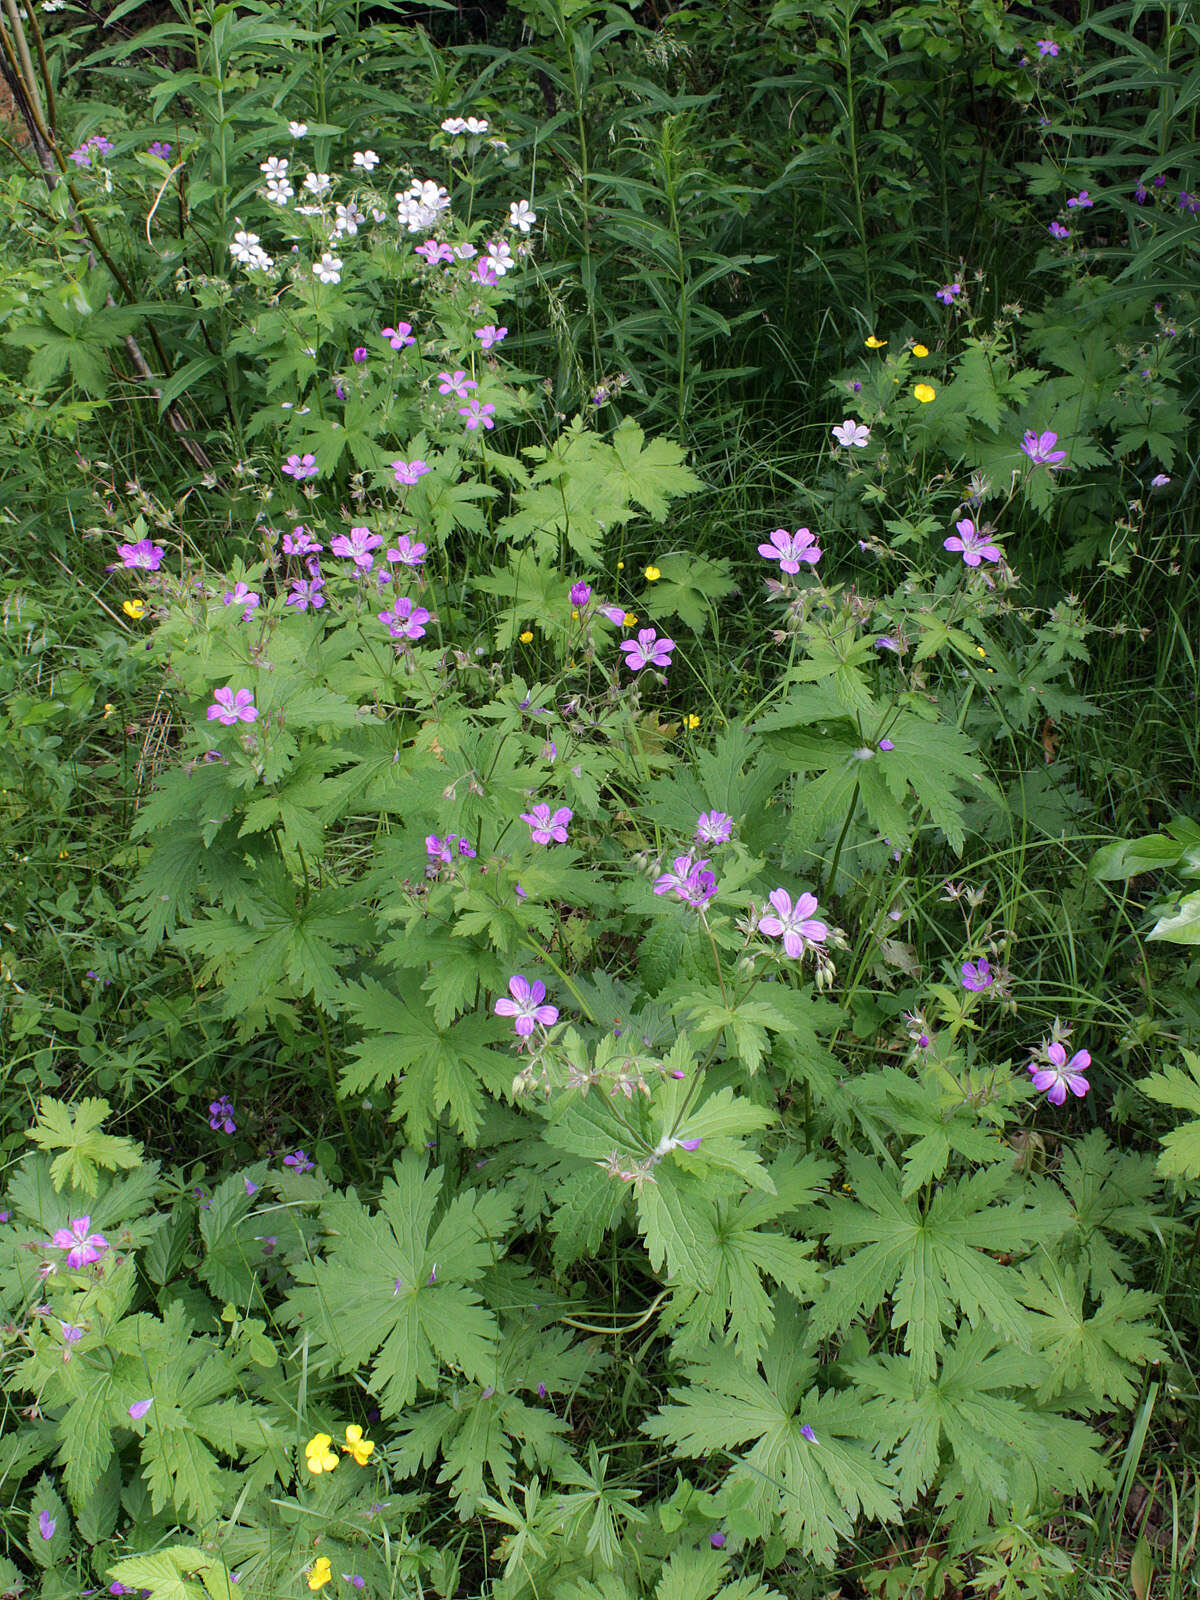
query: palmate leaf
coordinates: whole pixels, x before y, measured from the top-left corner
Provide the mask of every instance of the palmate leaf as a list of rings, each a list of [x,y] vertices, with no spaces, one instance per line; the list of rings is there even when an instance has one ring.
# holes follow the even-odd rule
[[[831,1253],[844,1258],[828,1275],[826,1289],[813,1310],[813,1328],[822,1337],[839,1331],[864,1310],[872,1311],[892,1296],[892,1327],[905,1329],[904,1348],[913,1356],[915,1371],[928,1381],[935,1375],[943,1328],[953,1324],[960,1310],[974,1327],[985,1321],[1001,1335],[1028,1350],[1031,1338],[1031,1318],[1015,1300],[1019,1281],[1014,1267],[1001,1265],[989,1252],[1012,1254],[1059,1237],[1070,1223],[1065,1206],[1033,1205],[1021,1197],[1007,1203],[997,1203],[1013,1181],[1007,1168],[989,1168],[941,1188],[924,1208],[918,1200],[905,1200],[895,1174],[856,1154],[846,1161],[856,1200],[828,1199],[824,1230]]]
[[[1036,1313],[1033,1344],[1043,1359],[1045,1374],[1037,1395],[1040,1401],[1052,1400],[1065,1390],[1092,1392],[1098,1403],[1108,1399],[1123,1407],[1133,1404],[1137,1394],[1137,1383],[1146,1365],[1165,1359],[1166,1351],[1153,1332],[1157,1298],[1151,1294],[1114,1285],[1106,1291],[1098,1307],[1089,1314],[1085,1304],[1085,1281],[1083,1273],[1045,1263],[1039,1276],[1027,1271],[1022,1299]]]
[[[137,1168],[142,1162],[142,1149],[127,1138],[102,1133],[102,1125],[110,1110],[108,1102],[101,1098],[86,1098],[69,1106],[46,1095],[40,1102],[37,1121],[26,1136],[45,1150],[58,1150],[49,1167],[55,1191],[60,1191],[68,1185],[95,1197],[99,1188],[98,1169],[110,1170]]]
[[[1132,1276],[1133,1266],[1118,1241],[1144,1242],[1177,1226],[1161,1209],[1161,1184],[1155,1175],[1153,1155],[1120,1152],[1097,1127],[1063,1150],[1056,1180],[1070,1203],[1071,1226],[1058,1243],[1059,1256],[1088,1273],[1088,1286],[1093,1296]]]
[[[345,1373],[371,1364],[371,1384],[388,1414],[394,1415],[414,1400],[421,1388],[434,1389],[446,1367],[485,1385],[494,1366],[498,1326],[473,1286],[504,1249],[504,1235],[512,1219],[512,1201],[498,1192],[465,1191],[442,1207],[442,1169],[426,1172],[422,1158],[408,1152],[383,1187],[377,1210],[369,1211],[352,1190],[326,1200],[322,1214],[331,1234],[324,1255],[294,1269],[301,1286],[288,1295],[287,1308],[291,1321],[309,1335],[317,1361]]]
[[[800,1352],[803,1328],[789,1297],[782,1295],[776,1303],[776,1325],[760,1369],[742,1362],[728,1346],[715,1347],[687,1371],[688,1387],[670,1390],[671,1400],[642,1426],[650,1436],[671,1441],[679,1455],[694,1457],[713,1451],[733,1454],[736,1462],[727,1480],[731,1486],[749,1483],[748,1505],[767,1527],[778,1520],[786,1540],[823,1566],[834,1565],[837,1540],[850,1537],[859,1514],[885,1523],[899,1517],[892,1470],[874,1458],[868,1445],[875,1440],[875,1420],[857,1396],[808,1388],[816,1364]],[[801,1428],[810,1428],[815,1438],[809,1439]]]
[[[1156,1101],[1190,1113],[1192,1118],[1163,1137],[1158,1169],[1169,1177],[1192,1178],[1200,1176],[1200,1055],[1186,1049],[1182,1051],[1184,1066],[1173,1066],[1139,1081],[1138,1087]]]

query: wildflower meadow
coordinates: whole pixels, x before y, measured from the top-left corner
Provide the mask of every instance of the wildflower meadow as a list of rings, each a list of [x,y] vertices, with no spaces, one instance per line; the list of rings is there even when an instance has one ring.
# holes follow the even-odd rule
[[[4,0],[0,18],[0,1296],[0,1599],[302,1600],[1186,1600],[1200,1583],[1200,492],[1200,14],[1169,0],[730,0],[492,0],[479,6],[347,0]]]

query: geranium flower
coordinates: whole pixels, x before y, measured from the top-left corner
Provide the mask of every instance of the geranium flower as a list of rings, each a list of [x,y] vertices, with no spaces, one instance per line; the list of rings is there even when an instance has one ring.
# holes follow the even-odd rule
[[[483,350],[487,351],[500,342],[507,336],[508,331],[507,327],[499,327],[490,324],[475,330],[475,335],[481,342]]]
[[[422,566],[427,554],[427,546],[423,543],[413,541],[407,533],[398,538],[396,546],[387,548],[386,559],[389,564],[401,564],[414,568]]]
[[[322,592],[324,584],[323,578],[317,575],[307,580],[296,578],[291,581],[291,592],[284,603],[295,608],[302,613],[310,608],[315,609],[322,609],[326,601]]]
[[[148,538],[144,538],[136,543],[119,545],[118,550],[123,566],[128,569],[156,570],[160,567],[165,552],[163,548]]]
[[[870,438],[870,427],[851,418],[846,418],[842,424],[831,429],[833,439],[844,447],[865,448]]]
[[[1068,208],[1092,208],[1093,202],[1089,196],[1089,192],[1085,189],[1076,196],[1069,197],[1066,203]]]
[[[732,817],[725,813],[716,810],[702,813],[698,818],[694,835],[697,842],[713,844],[726,842],[732,837]]]
[[[704,907],[717,891],[715,875],[709,869],[708,859],[694,860],[690,853],[674,858],[672,865],[672,870],[663,874],[656,880],[653,892],[657,895],[673,893],[690,905],[699,909]]]
[[[669,666],[675,642],[667,637],[660,638],[652,628],[639,629],[636,640],[624,640],[618,648],[625,654],[625,663],[631,671],[637,672],[650,665],[664,669]]]
[[[1047,1094],[1047,1100],[1059,1107],[1065,1102],[1068,1090],[1075,1096],[1081,1098],[1087,1094],[1090,1086],[1083,1074],[1091,1065],[1090,1053],[1085,1050],[1077,1051],[1068,1062],[1064,1046],[1056,1041],[1048,1046],[1046,1052],[1050,1065],[1028,1064],[1028,1070],[1032,1075],[1033,1088]]]
[[[350,528],[348,535],[336,535],[331,542],[331,552],[337,556],[352,559],[357,568],[369,571],[373,565],[373,556],[371,552],[378,548],[384,542],[382,536],[374,535],[368,527],[359,526]]]
[[[379,614],[379,619],[384,623],[392,637],[416,641],[425,636],[426,624],[432,620],[431,613],[408,597],[399,597],[392,608]]]
[[[249,723],[257,720],[258,712],[254,704],[253,691],[245,688],[235,691],[229,686],[214,690],[214,703],[207,708],[207,721],[219,720],[224,726],[231,726],[240,721]]]
[[[294,1169],[298,1174],[305,1174],[315,1169],[315,1162],[311,1160],[303,1149],[299,1149],[283,1158],[283,1164]]]
[[[303,525],[298,525],[288,534],[283,535],[282,546],[284,553],[306,556],[323,552],[324,546],[313,538]]]
[[[800,957],[808,945],[823,943],[828,935],[827,924],[811,916],[818,906],[817,897],[807,893],[801,894],[793,905],[790,895],[780,887],[769,894],[768,899],[773,911],[759,920],[759,930],[771,937],[782,937],[786,954],[792,958]]]
[[[292,477],[297,483],[320,474],[313,453],[308,453],[301,455],[293,453],[287,457],[282,469],[283,474]]]
[[[1025,433],[1020,446],[1022,452],[1026,454],[1033,466],[1044,465],[1053,470],[1066,458],[1066,450],[1054,450],[1058,437],[1054,431],[1037,432],[1030,430]]]
[[[473,431],[482,426],[485,431],[494,429],[493,415],[496,409],[494,404],[488,403],[482,404],[473,398],[467,406],[458,408],[458,414],[466,419],[465,426],[468,431]]]
[[[1048,227],[1049,233],[1056,239],[1065,239],[1070,237],[1070,230],[1056,220],[1050,223]]]
[[[956,282],[944,285],[937,291],[935,297],[945,305],[950,307],[962,291],[961,282]]]
[[[38,1524],[40,1537],[47,1542],[53,1538],[56,1528],[56,1521],[47,1510],[43,1509],[39,1514]]]
[[[439,381],[438,392],[443,395],[453,394],[460,399],[467,399],[470,390],[476,389],[478,385],[475,380],[468,378],[464,370],[457,369],[452,373],[444,371],[437,373]]]
[[[391,463],[394,473],[395,481],[400,484],[408,486],[416,485],[420,477],[429,473],[431,469],[424,460],[416,459],[410,462],[400,459],[396,459]]]
[[[961,553],[963,562],[969,567],[978,568],[982,560],[997,562],[1001,559],[1001,550],[990,542],[989,534],[977,529],[972,519],[963,519],[956,522],[957,535],[946,538],[942,546],[949,551]]]
[[[330,284],[336,284],[340,282],[343,265],[342,259],[337,257],[330,252],[325,252],[318,262],[314,263],[312,270],[313,276],[323,283]]]
[[[495,1002],[494,1010],[497,1015],[514,1018],[514,1031],[518,1036],[527,1037],[533,1034],[535,1023],[548,1028],[558,1020],[559,1010],[551,1004],[544,1004],[547,989],[539,979],[531,983],[521,974],[511,977],[508,986],[511,998],[502,997]]]
[[[537,216],[528,202],[523,200],[509,204],[509,225],[517,229],[524,234],[528,234],[537,221]]]
[[[1041,39],[1036,42],[1038,51],[1040,57],[1057,57],[1059,53],[1059,46],[1055,41],[1048,39]]]
[[[109,1248],[108,1240],[100,1233],[90,1233],[90,1215],[85,1215],[71,1222],[69,1227],[56,1229],[50,1242],[50,1247],[66,1251],[65,1264],[70,1268],[77,1269],[98,1261]]]
[[[381,337],[388,341],[393,350],[400,350],[415,343],[415,339],[412,335],[412,326],[406,322],[401,322],[395,327],[386,327],[381,330]]]
[[[454,253],[450,246],[443,242],[431,239],[415,246],[415,253],[421,256],[431,266],[443,263],[452,263],[454,259]]]
[[[567,842],[569,824],[574,812],[568,807],[559,807],[551,815],[550,806],[544,802],[533,806],[530,813],[521,813],[519,818],[530,826],[532,842],[542,844]]]
[[[814,566],[823,554],[809,528],[802,528],[791,534],[781,528],[773,531],[769,536],[770,542],[758,545],[758,553],[766,559],[779,561],[781,571],[791,574],[798,573],[803,562]]]
[[[977,962],[965,962],[960,967],[962,987],[972,992],[982,992],[992,986],[996,976],[991,972],[989,962],[985,959],[981,959]]]
[[[250,620],[261,603],[261,598],[259,594],[250,590],[244,581],[238,581],[232,591],[228,591],[223,595],[224,605],[243,604],[242,620]]]
[[[209,1105],[209,1126],[214,1131],[223,1131],[228,1134],[236,1133],[236,1123],[234,1119],[234,1107],[229,1097],[223,1095]]]

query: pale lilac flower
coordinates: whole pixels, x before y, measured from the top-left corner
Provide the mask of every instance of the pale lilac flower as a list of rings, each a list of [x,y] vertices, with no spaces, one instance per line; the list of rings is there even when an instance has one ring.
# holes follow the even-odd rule
[[[599,608],[602,615],[615,625],[623,625],[627,613],[623,607],[612,605],[603,605]]]
[[[851,418],[846,418],[840,426],[835,426],[832,430],[832,436],[836,442],[845,447],[865,448],[871,435],[869,427]]]
[[[372,568],[374,559],[371,552],[383,544],[382,536],[373,534],[369,528],[364,526],[351,527],[348,535],[336,535],[331,542],[331,552],[340,557],[352,559],[358,569],[368,571]]]
[[[351,1586],[357,1590],[361,1590],[365,1588],[366,1582],[365,1578],[355,1573],[347,1574],[341,1574],[344,1581],[347,1581]]]
[[[244,1177],[245,1192],[248,1197],[252,1196],[258,1192],[260,1186],[248,1177]]]
[[[250,620],[261,603],[261,598],[259,594],[250,590],[244,581],[237,581],[234,590],[225,592],[223,599],[225,605],[242,604],[244,608],[242,614],[242,620]]]
[[[473,259],[478,253],[476,247],[468,241],[463,241],[453,247],[452,256],[457,259],[465,261]]]
[[[165,162],[169,159],[172,148],[170,143],[156,140],[149,146],[147,154]]]
[[[992,543],[988,534],[977,528],[970,518],[956,522],[957,534],[943,540],[943,547],[948,551],[961,553],[964,564],[972,568],[978,568],[983,560],[998,562],[1001,558],[1001,551]]]
[[[1065,1101],[1068,1090],[1075,1096],[1081,1098],[1087,1094],[1090,1086],[1084,1074],[1091,1064],[1090,1053],[1085,1050],[1077,1051],[1068,1062],[1064,1046],[1056,1041],[1049,1045],[1046,1052],[1050,1065],[1045,1067],[1031,1062],[1028,1067],[1035,1090],[1046,1092],[1048,1101],[1060,1107]]]
[[[528,234],[537,221],[537,216],[527,201],[521,200],[510,204],[509,211],[509,224],[524,234]]]
[[[325,252],[319,261],[313,265],[312,271],[314,276],[321,282],[327,284],[336,284],[340,282],[343,263],[341,259],[329,252]]]
[[[158,545],[148,538],[144,538],[133,544],[123,544],[118,546],[118,552],[124,568],[156,571],[160,567],[165,553],[164,548]]]
[[[64,1261],[69,1268],[78,1268],[97,1262],[109,1247],[107,1239],[101,1234],[89,1232],[91,1224],[89,1214],[70,1222],[70,1227],[56,1229],[49,1246],[68,1252]]]
[[[544,802],[533,806],[530,813],[520,813],[520,819],[526,822],[531,830],[531,842],[540,844],[567,843],[568,827],[574,812],[568,807],[559,807],[551,815],[550,806]]]
[[[490,324],[475,330],[475,335],[481,342],[483,350],[487,351],[500,342],[507,336],[508,331],[507,327],[499,327]]]
[[[590,601],[592,593],[591,585],[581,581],[573,584],[570,590],[570,599],[572,606],[582,610]]]
[[[297,578],[291,580],[291,592],[288,596],[285,603],[296,608],[300,613],[310,609],[322,609],[325,604],[325,598],[322,592],[324,585],[324,579],[318,575],[314,575],[308,580]]]
[[[531,983],[522,975],[515,975],[509,981],[508,988],[512,998],[502,997],[495,1002],[494,1009],[496,1014],[514,1019],[514,1030],[518,1036],[527,1037],[533,1034],[535,1023],[548,1028],[558,1020],[559,1012],[555,1005],[543,1004],[546,994],[546,987],[539,979]]]
[[[828,924],[811,916],[818,906],[817,898],[809,893],[800,894],[794,905],[786,890],[780,888],[771,892],[768,898],[773,911],[759,920],[759,930],[772,938],[782,936],[785,953],[792,958],[800,958],[808,946],[823,943],[828,935]]]
[[[422,476],[430,472],[430,468],[424,460],[416,459],[410,462],[400,459],[396,459],[391,462],[394,473],[395,480],[399,485],[414,486]]]
[[[431,180],[414,180],[407,192],[395,194],[399,220],[410,234],[425,231],[435,224],[440,213],[449,207],[450,199],[448,191]]]
[[[1045,465],[1053,471],[1066,457],[1066,450],[1055,450],[1058,435],[1051,431],[1044,431],[1040,433],[1030,430],[1024,434],[1020,447],[1022,452],[1026,454],[1033,466]]]
[[[466,121],[460,117],[450,117],[443,120],[440,125],[441,130],[453,136],[463,133],[466,129]]]
[[[253,691],[246,688],[236,690],[236,695],[230,686],[214,690],[214,703],[207,708],[207,721],[219,720],[224,726],[231,726],[240,721],[249,723],[257,720],[258,712],[254,704]]]
[[[406,322],[401,322],[395,327],[386,327],[381,330],[381,337],[387,340],[394,350],[399,350],[416,343],[415,339],[412,335],[412,326]]]
[[[799,1430],[802,1436],[810,1442],[816,1442],[816,1436],[814,1431],[810,1425],[804,1423]]]
[[[378,614],[380,619],[387,627],[390,636],[415,641],[424,637],[426,630],[425,625],[432,620],[431,613],[408,597],[399,597],[391,609]]]
[[[458,414],[465,418],[465,426],[468,431],[474,431],[482,425],[485,431],[494,429],[493,415],[496,409],[494,404],[486,403],[482,404],[473,398],[467,406],[458,408]]]
[[[1040,57],[1057,57],[1059,53],[1059,46],[1055,41],[1048,39],[1041,39],[1036,42],[1038,51]]]
[[[886,650],[900,655],[901,651],[900,645],[895,637],[886,634],[878,636],[874,642],[874,647],[878,650]]]
[[[803,562],[814,566],[823,554],[809,528],[802,528],[791,534],[781,528],[773,531],[768,538],[770,542],[758,545],[758,553],[766,559],[778,561],[783,572],[794,575],[799,572]]]
[[[477,381],[467,377],[465,370],[457,369],[452,373],[444,370],[436,375],[439,380],[438,389],[439,394],[446,395],[452,394],[461,399],[467,399],[470,391],[478,387]]]
[[[936,298],[947,306],[951,306],[962,291],[962,286],[960,282],[943,285],[936,293]]]
[[[639,629],[636,639],[624,640],[618,648],[625,654],[625,664],[633,673],[652,666],[664,669],[670,665],[672,652],[675,647],[675,641],[665,637],[660,638],[652,628]]]
[[[894,742],[887,738],[879,740],[878,749],[883,752],[888,752],[895,749]]]
[[[38,1523],[40,1535],[43,1540],[48,1541],[53,1538],[56,1528],[56,1521],[47,1510],[43,1509],[39,1515]]]
[[[427,855],[430,861],[439,861],[445,864],[452,864],[454,859],[454,847],[456,836],[450,835],[444,840],[438,836],[432,834],[425,837],[425,842]]]
[[[1135,189],[1134,194],[1135,202],[1140,206],[1144,204],[1148,197],[1148,191],[1143,184],[1139,182]]]
[[[290,534],[283,534],[282,547],[285,554],[303,556],[318,555],[323,552],[324,546],[315,540],[304,525],[297,525]]]
[[[694,835],[697,842],[712,844],[728,842],[732,834],[732,817],[725,813],[716,810],[703,813],[698,818]]]
[[[433,266],[443,262],[452,263],[455,258],[453,249],[446,243],[431,239],[413,247],[416,253],[423,257],[429,265]]]
[[[128,1407],[128,1415],[135,1420],[141,1420],[148,1412],[154,1403],[152,1397],[147,1399],[134,1402]]]
[[[316,199],[328,194],[332,187],[332,177],[326,173],[309,172],[303,182],[303,189],[307,191]]]
[[[401,564],[414,568],[422,566],[427,554],[427,546],[421,542],[414,542],[407,533],[399,537],[395,546],[387,548],[386,559],[389,564]]]
[[[962,964],[960,969],[962,987],[972,992],[982,992],[992,986],[996,976],[991,972],[989,962],[985,959],[980,959],[977,963],[967,962]]]
[[[64,1353],[64,1360],[69,1359],[71,1346],[79,1342],[84,1336],[84,1328],[80,1326],[61,1321],[59,1323],[65,1348]]]
[[[228,1134],[236,1133],[236,1124],[234,1120],[234,1108],[229,1096],[221,1096],[209,1105],[209,1126],[214,1131],[223,1131]]]
[[[366,216],[352,200],[346,204],[335,204],[335,219],[333,234],[334,239],[343,235],[355,237],[359,228],[366,220]],[[340,272],[341,265],[340,260],[337,265]]]
[[[315,455],[311,453],[307,453],[302,456],[293,452],[287,458],[282,468],[283,474],[290,476],[297,482],[319,475],[319,470],[316,464]]]
[[[1069,197],[1066,203],[1068,208],[1079,208],[1083,209],[1093,207],[1093,202],[1089,196],[1089,192],[1085,189],[1076,196]]]
[[[304,137],[308,132],[307,124],[301,121],[290,120],[288,124],[289,133],[293,139],[299,139]]]
[[[657,895],[672,893],[697,909],[702,909],[717,892],[717,882],[707,859],[695,860],[690,853],[673,859],[672,870],[664,873],[656,880],[653,892]]]
[[[357,151],[353,153],[352,166],[369,173],[379,164],[380,158],[374,150],[368,149],[364,151]]]
[[[293,1153],[283,1158],[283,1164],[292,1168],[299,1174],[305,1174],[315,1169],[315,1162],[309,1158],[303,1149],[298,1149]]]
[[[487,260],[498,279],[503,276],[515,266],[512,250],[506,240],[490,242],[487,247]]]
[[[1170,484],[1171,479],[1168,475],[1161,473],[1157,473],[1151,480],[1151,488],[1161,488]]]
[[[490,259],[486,258],[480,260],[468,276],[473,281],[485,287],[494,287],[498,280],[497,274]]]
[[[1049,233],[1056,239],[1065,239],[1070,237],[1070,231],[1061,223],[1056,220],[1050,223],[1048,227]]]

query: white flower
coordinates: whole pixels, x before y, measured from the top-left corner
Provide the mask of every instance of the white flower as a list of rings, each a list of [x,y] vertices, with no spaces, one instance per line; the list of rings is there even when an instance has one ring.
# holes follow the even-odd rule
[[[313,267],[313,274],[320,282],[336,284],[340,281],[343,264],[342,260],[326,251],[319,262],[315,263]]]
[[[509,214],[509,224],[523,233],[528,233],[537,220],[537,215],[526,200],[510,203]]]
[[[288,126],[290,135],[294,139],[299,139],[304,137],[308,132],[307,124],[303,122],[293,121],[289,121]]]
[[[273,265],[273,261],[261,247],[258,235],[239,228],[229,247],[230,253],[235,261],[251,269],[269,270]]]
[[[381,224],[387,219],[387,215],[385,211],[376,207],[372,207],[371,212],[371,218],[377,224]]]
[[[277,179],[286,179],[289,163],[287,158],[279,158],[272,156],[260,165],[260,169],[268,180]]]
[[[471,117],[465,119],[463,131],[468,133],[481,135],[487,133],[489,126],[488,120]]]
[[[870,436],[870,428],[849,418],[840,425],[832,428],[832,436],[840,444],[846,447],[854,447],[863,448],[868,444]]]
[[[487,246],[487,257],[497,277],[503,277],[515,264],[510,247],[506,241],[492,242]]]
[[[44,12],[52,13],[64,8],[68,0],[42,0],[42,8]]]
[[[407,192],[395,194],[399,219],[409,233],[424,231],[433,225],[440,213],[450,206],[450,198],[446,190],[431,180],[414,180]]]
[[[446,118],[440,125],[441,130],[453,135],[457,135],[465,131],[466,123],[464,119],[458,117]]]
[[[293,197],[294,191],[289,181],[285,178],[271,178],[267,180],[265,193],[268,201],[278,206],[283,206]]]
[[[304,180],[303,188],[317,197],[323,196],[329,192],[332,187],[332,179],[330,175],[325,173],[317,173],[309,172]]]
[[[380,159],[378,155],[374,150],[369,149],[365,151],[355,151],[353,157],[353,166],[368,172],[372,171],[379,163]]]
[[[333,237],[338,237],[344,234],[355,237],[359,227],[366,219],[365,214],[352,202],[347,205],[335,205],[336,220],[333,231]]]

